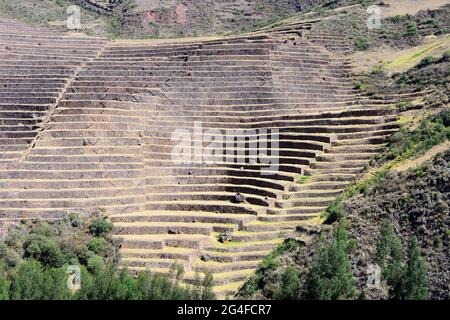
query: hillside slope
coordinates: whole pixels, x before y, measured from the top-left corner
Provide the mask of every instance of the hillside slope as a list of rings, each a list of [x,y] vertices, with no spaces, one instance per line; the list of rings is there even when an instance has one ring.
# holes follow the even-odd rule
[[[375,264],[377,242],[380,235],[379,231],[383,222],[387,220],[391,223],[396,235],[401,239],[404,249],[414,236],[417,238],[428,267],[428,285],[431,299],[449,299],[450,279],[449,237],[450,221],[449,217],[450,197],[450,150],[439,155],[432,161],[417,169],[405,172],[391,172],[367,191],[344,202],[343,207],[348,224],[347,229],[355,247],[350,254],[353,275],[357,280],[356,288],[359,296],[368,299],[388,299],[388,289],[386,283],[382,282],[382,287],[378,289],[367,289],[368,267]],[[299,241],[294,245],[283,247],[284,251],[272,257],[271,263],[266,262],[261,265],[259,271],[247,283],[241,291],[241,295],[245,297],[273,298],[277,289],[281,284],[284,271],[290,267],[298,268],[300,275],[300,286],[298,298],[304,289],[306,275],[324,236],[328,239],[334,226],[324,226],[320,231],[313,227],[302,227],[299,234],[311,234],[311,239],[307,242]]]
[[[385,179],[371,190],[365,194],[345,202],[345,209],[348,214],[350,229],[350,235],[357,240],[358,246],[353,258],[353,265],[359,281],[359,287],[363,288],[367,280],[365,273],[368,264],[374,263],[373,259],[380,226],[383,219],[388,219],[392,222],[397,233],[404,242],[404,246],[414,235],[418,239],[428,266],[430,294],[432,298],[449,299],[450,271],[449,240],[450,220],[449,212],[450,204],[450,151],[437,156],[433,161],[422,167],[405,172],[390,172]]]

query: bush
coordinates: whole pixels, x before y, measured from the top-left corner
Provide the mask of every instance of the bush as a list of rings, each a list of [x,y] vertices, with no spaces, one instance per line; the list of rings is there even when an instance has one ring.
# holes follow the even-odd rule
[[[70,213],[69,216],[69,220],[72,226],[73,227],[77,228],[83,226],[83,222],[78,214],[74,213]]]
[[[11,298],[15,300],[40,300],[44,299],[45,285],[44,270],[41,264],[37,261],[33,260],[29,260],[22,263],[16,275],[15,276],[11,285],[11,289],[12,293]]]
[[[90,253],[89,249],[84,245],[79,245],[75,247],[74,251],[75,255],[80,263],[84,265],[87,265],[87,260],[88,262],[89,258],[93,256],[91,251]]]
[[[381,63],[378,64],[372,67],[371,74],[374,75],[383,75],[385,72],[385,65]]]
[[[355,82],[354,89],[359,90],[364,90],[367,86],[367,84],[363,82],[357,82],[356,84]]]
[[[89,250],[97,254],[104,252],[105,248],[107,244],[105,239],[103,238],[93,238],[88,244],[88,246],[87,246]]]
[[[103,270],[105,266],[104,259],[101,257],[97,255],[94,255],[87,260],[87,268],[90,272],[94,274],[98,274]]]
[[[420,62],[417,67],[420,68],[425,67],[432,64],[436,62],[438,60],[434,57],[432,56],[428,56],[424,58],[420,61]]]
[[[92,222],[90,226],[90,230],[93,235],[99,237],[104,237],[108,235],[112,230],[113,226],[110,222],[105,219],[107,218],[100,217],[102,218],[98,218],[93,221]]]
[[[343,197],[344,196],[340,195],[336,197],[336,198],[328,208],[326,209],[325,214],[326,215],[325,224],[331,224],[335,222],[339,221],[344,217],[345,217],[346,213],[342,205]]]
[[[29,240],[25,244],[25,256],[29,258],[33,258],[41,262],[44,266],[51,267],[61,267],[64,262],[64,256],[58,244],[54,239],[45,237],[45,236],[39,234],[35,234],[30,236]]]
[[[49,223],[43,222],[38,222],[33,228],[30,233],[33,234],[40,235],[44,237],[48,237],[49,238],[54,236],[55,234],[53,227],[48,224]]]
[[[379,235],[376,248],[376,262],[381,268],[385,267],[387,263],[389,258],[393,256],[394,252],[400,252],[394,249],[402,245],[400,244],[398,239],[395,235],[393,227],[391,223],[387,220],[383,220],[380,226]]]
[[[201,300],[213,300],[215,299],[215,295],[213,291],[213,286],[214,284],[213,277],[212,273],[208,273],[210,272],[206,273],[202,282],[201,287],[202,289]]]
[[[8,248],[6,244],[2,241],[0,241],[0,259],[4,258],[5,254],[6,255]]]
[[[409,37],[416,36],[418,34],[418,30],[417,25],[415,22],[409,22],[407,25],[407,29],[405,34],[404,35]]]
[[[15,251],[9,248],[8,248],[5,253],[3,257],[3,260],[6,266],[12,268],[16,267],[17,266],[21,263],[21,258],[19,254]]]
[[[395,16],[391,18],[390,18],[392,22],[398,24],[402,22],[406,19],[406,16],[398,15]]]
[[[355,40],[354,45],[357,49],[361,50],[365,50],[369,48],[370,44],[369,39],[366,37],[360,37]]]
[[[427,20],[426,19],[425,24],[426,24],[434,26],[436,26],[440,25],[440,21],[438,19],[434,18],[431,18]]]

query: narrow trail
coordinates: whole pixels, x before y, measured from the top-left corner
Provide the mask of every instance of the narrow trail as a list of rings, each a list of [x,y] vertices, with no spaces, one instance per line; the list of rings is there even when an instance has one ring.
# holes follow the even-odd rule
[[[412,168],[414,168],[432,159],[438,154],[447,151],[450,147],[450,140],[435,146],[429,150],[423,155],[415,159],[411,160],[407,160],[407,161],[402,163],[398,166],[394,168],[393,169],[393,170],[398,171],[406,171]]]

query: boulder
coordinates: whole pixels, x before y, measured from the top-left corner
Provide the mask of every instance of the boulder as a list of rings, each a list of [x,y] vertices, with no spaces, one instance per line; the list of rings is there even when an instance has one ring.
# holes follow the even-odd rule
[[[224,243],[231,242],[232,240],[232,234],[229,232],[224,232],[219,235],[219,242]]]

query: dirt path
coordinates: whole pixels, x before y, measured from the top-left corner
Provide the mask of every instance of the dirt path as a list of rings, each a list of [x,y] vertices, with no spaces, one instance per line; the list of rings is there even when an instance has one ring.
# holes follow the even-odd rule
[[[414,168],[433,158],[438,154],[447,151],[450,147],[450,141],[447,141],[443,143],[435,146],[429,150],[423,155],[418,158],[404,162],[394,168],[393,169],[393,170],[398,171],[405,171],[409,169]]]

